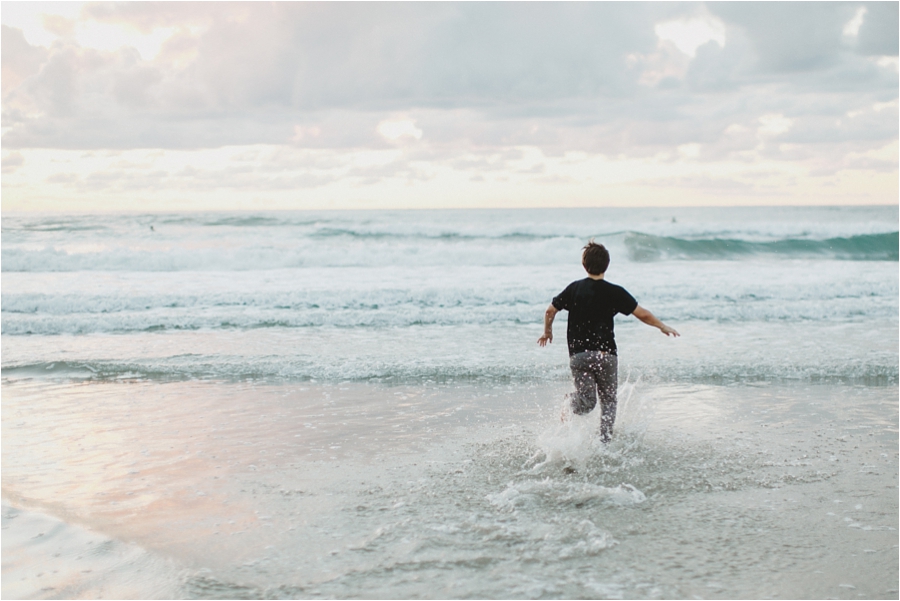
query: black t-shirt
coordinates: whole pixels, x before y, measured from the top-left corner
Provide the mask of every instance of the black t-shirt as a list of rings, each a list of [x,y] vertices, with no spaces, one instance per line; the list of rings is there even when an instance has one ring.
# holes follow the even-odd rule
[[[552,300],[552,305],[558,310],[568,310],[570,314],[568,320],[567,335],[570,356],[585,351],[605,351],[615,355],[616,349],[613,318],[618,312],[629,316],[639,304],[624,288],[606,281],[586,278],[572,283],[562,292]]]

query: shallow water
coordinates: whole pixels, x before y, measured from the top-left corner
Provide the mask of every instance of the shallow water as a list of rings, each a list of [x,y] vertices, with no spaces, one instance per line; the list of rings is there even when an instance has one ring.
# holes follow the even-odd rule
[[[591,420],[561,424],[556,414],[565,386],[544,386],[222,385],[212,382],[89,382],[76,387],[36,383],[9,385],[4,389],[4,495],[9,503],[56,515],[172,563],[135,596],[151,596],[164,583],[180,597],[540,598],[793,597],[895,598],[897,574],[897,387],[655,385],[623,384],[617,439],[606,448],[594,438]],[[46,596],[69,596],[64,586]],[[32,595],[43,579],[31,577]],[[53,560],[70,566],[72,557]]]

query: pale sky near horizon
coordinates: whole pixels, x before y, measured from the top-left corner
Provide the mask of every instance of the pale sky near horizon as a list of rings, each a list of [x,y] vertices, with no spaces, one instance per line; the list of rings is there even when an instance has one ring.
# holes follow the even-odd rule
[[[2,209],[10,211],[308,209],[494,207],[898,204],[898,2],[702,3],[430,3],[2,2]]]

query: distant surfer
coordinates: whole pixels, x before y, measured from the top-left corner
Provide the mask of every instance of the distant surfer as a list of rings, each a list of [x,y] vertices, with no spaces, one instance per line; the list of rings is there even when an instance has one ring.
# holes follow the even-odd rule
[[[668,336],[679,336],[678,332],[665,324],[644,308],[624,288],[606,281],[604,277],[610,261],[608,249],[592,240],[583,248],[582,263],[589,277],[571,283],[555,298],[545,312],[543,336],[537,341],[542,348],[553,341],[552,325],[556,314],[563,309],[569,311],[567,335],[570,366],[576,390],[571,399],[571,410],[577,415],[586,415],[596,407],[599,393],[601,412],[601,441],[610,441],[616,416],[617,370],[617,349],[614,336],[614,316],[618,313],[633,315],[643,322],[657,328]]]

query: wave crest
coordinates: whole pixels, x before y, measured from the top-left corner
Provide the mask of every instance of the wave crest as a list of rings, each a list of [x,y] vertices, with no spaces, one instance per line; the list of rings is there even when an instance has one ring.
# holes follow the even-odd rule
[[[788,258],[830,258],[842,260],[862,260],[897,261],[900,256],[900,236],[898,232],[838,237],[821,240],[801,238],[792,238],[770,241],[756,241],[722,238],[705,238],[691,239],[650,235],[637,232],[627,234],[624,241],[631,261],[647,261],[681,259],[734,259],[751,256],[766,255]]]

